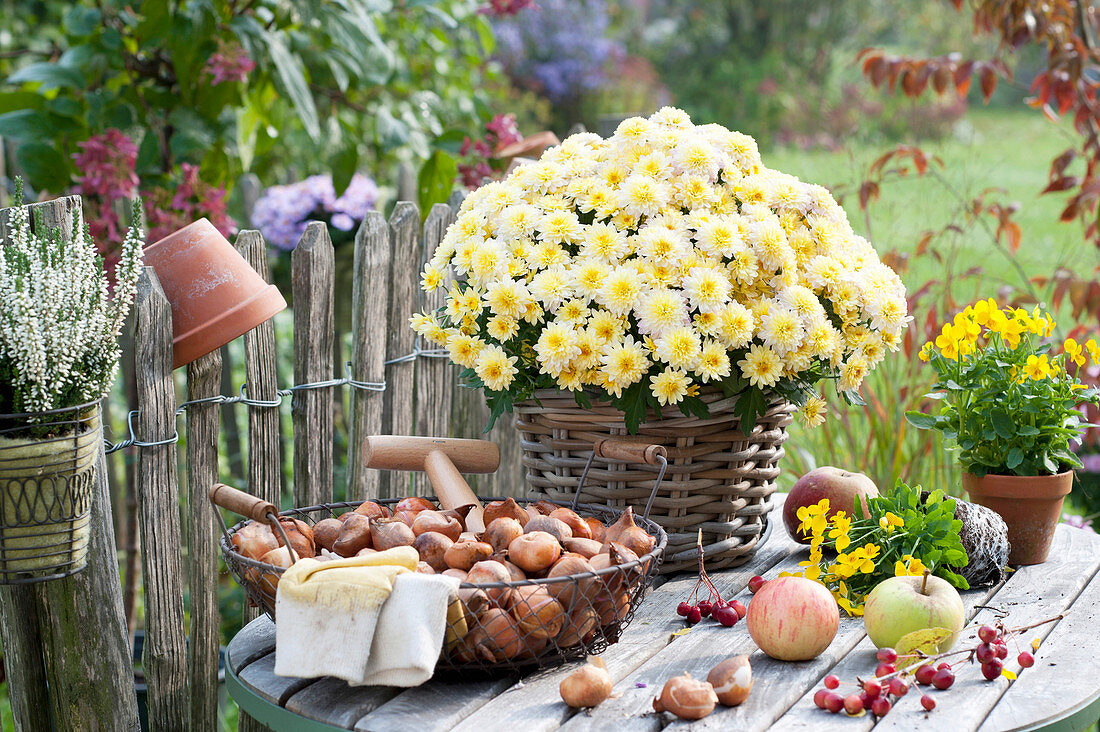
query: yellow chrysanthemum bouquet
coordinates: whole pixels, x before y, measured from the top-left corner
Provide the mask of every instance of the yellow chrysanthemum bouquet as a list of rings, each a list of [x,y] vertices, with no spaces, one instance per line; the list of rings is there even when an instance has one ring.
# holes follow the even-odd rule
[[[740,395],[737,412],[745,429],[777,394],[801,406],[805,422],[820,423],[826,407],[816,387],[823,378],[836,379],[838,391],[853,399],[867,372],[898,346],[908,316],[902,281],[851,228],[843,211],[826,189],[764,167],[753,138],[713,124],[697,126],[679,109],[665,108],[649,118],[628,118],[609,140],[590,133],[574,135],[500,182],[487,184],[470,195],[422,274],[423,290],[448,289],[444,308],[412,317],[411,323],[421,337],[446,348],[468,382],[485,390],[494,418],[543,387],[572,391],[582,407],[593,397],[606,399],[623,411],[632,432],[649,410],[676,404],[686,415],[707,416],[707,406],[697,396],[707,386],[719,387],[727,396]]]
[[[1100,346],[1092,338],[1082,344],[1071,338],[1064,342],[1060,353],[1052,353],[1053,318],[1038,309],[1002,308],[992,299],[975,302],[945,324],[936,340],[925,344],[919,356],[936,370],[938,378],[929,396],[943,401],[936,413],[909,412],[906,419],[918,428],[940,430],[958,445],[960,461],[967,472],[979,477],[988,474],[1029,476],[1052,475],[1082,465],[1069,445],[1087,427],[1078,408],[1081,403],[1098,403],[1100,392],[1079,382],[1079,370],[1089,362],[1100,363]]]

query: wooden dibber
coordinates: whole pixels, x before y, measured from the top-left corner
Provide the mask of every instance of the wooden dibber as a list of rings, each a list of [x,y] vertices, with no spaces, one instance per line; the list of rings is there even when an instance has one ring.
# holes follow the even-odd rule
[[[482,517],[483,508],[461,473],[491,473],[498,468],[500,460],[499,447],[495,444],[484,440],[386,435],[366,438],[365,467],[393,470],[424,470],[443,509],[456,510],[471,506],[465,520],[467,529],[476,533],[485,529]]]

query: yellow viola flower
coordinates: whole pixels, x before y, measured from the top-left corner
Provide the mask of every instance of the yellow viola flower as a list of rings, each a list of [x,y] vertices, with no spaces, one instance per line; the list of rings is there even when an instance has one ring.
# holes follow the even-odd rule
[[[895,528],[903,526],[904,522],[902,519],[891,512],[887,512],[879,521],[879,526],[888,533],[892,533]]]
[[[1050,365],[1047,356],[1044,354],[1039,356],[1033,355],[1028,356],[1026,364],[1023,369],[1023,374],[1033,380],[1040,380],[1046,378],[1050,375],[1051,371]]]
[[[1071,362],[1075,364],[1079,367],[1085,365],[1087,359],[1084,354],[1084,347],[1078,343],[1075,339],[1070,338],[1065,341],[1063,346],[1065,356],[1067,363]]]
[[[825,498],[816,504],[801,507],[797,509],[796,516],[800,521],[800,530],[810,535],[824,535],[828,524],[827,517],[829,510],[829,499]]]

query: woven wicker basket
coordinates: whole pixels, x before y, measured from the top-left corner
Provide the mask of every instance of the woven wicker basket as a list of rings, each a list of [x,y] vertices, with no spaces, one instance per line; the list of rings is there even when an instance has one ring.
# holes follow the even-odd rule
[[[570,393],[548,390],[536,392],[535,399],[515,404],[515,422],[520,435],[528,495],[556,500],[572,500],[595,440],[612,436],[666,446],[669,464],[664,481],[657,493],[649,516],[669,533],[662,573],[696,568],[698,533],[700,529],[708,568],[717,569],[739,565],[751,558],[764,531],[785,442],[794,407],[784,400],[773,401],[747,437],[739,431],[739,419],[733,411],[737,398],[724,398],[719,391],[704,390],[700,397],[709,406],[710,418],[685,417],[675,408],[666,409],[663,417],[651,412],[634,437],[628,435],[621,411],[593,397],[591,410],[579,407]],[[577,500],[621,509],[630,504],[640,515],[653,487],[656,468],[600,460],[591,467]]]

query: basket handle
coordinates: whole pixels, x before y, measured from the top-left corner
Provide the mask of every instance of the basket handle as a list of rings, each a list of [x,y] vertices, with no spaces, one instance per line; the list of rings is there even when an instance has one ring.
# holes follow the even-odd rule
[[[261,498],[224,484],[218,483],[212,486],[209,492],[209,500],[215,505],[247,518],[262,522],[269,522],[268,514],[278,514],[277,508],[271,503]]]
[[[660,464],[659,457],[667,459],[667,449],[662,445],[607,438],[600,438],[593,444],[593,452],[596,457],[615,461],[637,463],[644,463],[655,466]]]
[[[593,445],[593,450],[584,467],[570,507],[575,508],[593,460],[597,457],[606,460],[622,462],[643,463],[659,467],[651,492],[646,503],[643,518],[648,519],[656,493],[662,482],[668,465],[666,448],[661,445],[610,438],[598,438]]]
[[[269,524],[282,540],[282,546],[287,547],[293,564],[298,558],[278,518],[278,510],[274,504],[258,497],[224,484],[216,483],[211,488],[208,494],[209,499],[214,506],[223,508],[250,519]],[[220,513],[215,511],[221,525],[226,542],[230,543],[228,528]]]

